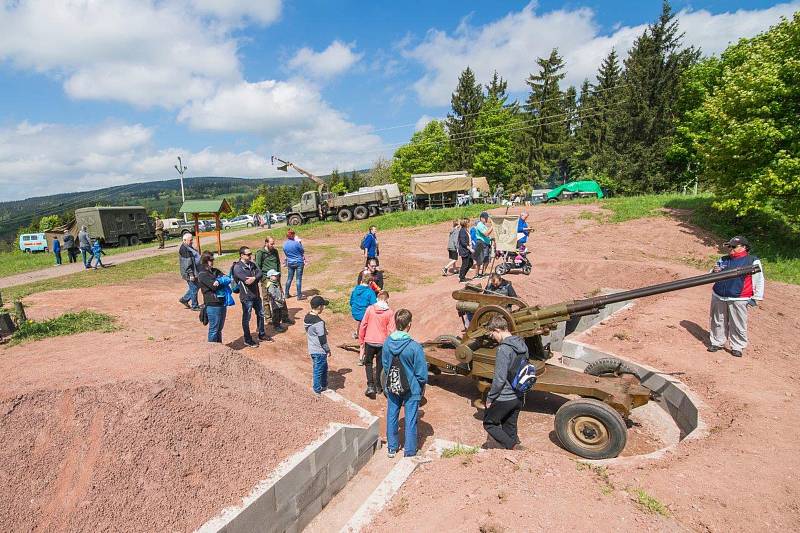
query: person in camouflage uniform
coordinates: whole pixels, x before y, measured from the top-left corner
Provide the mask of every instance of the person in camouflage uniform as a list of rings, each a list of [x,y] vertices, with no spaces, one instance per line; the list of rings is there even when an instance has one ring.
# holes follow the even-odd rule
[[[277,248],[275,246],[275,239],[270,236],[265,239],[263,248],[256,251],[255,258],[255,263],[262,272],[268,272],[272,270],[277,272],[278,282],[280,282],[280,259]],[[271,318],[271,308],[269,303],[268,286],[270,282],[269,277],[267,277],[261,281],[262,289],[262,297],[266,318]]]
[[[165,240],[164,229],[164,224],[163,220],[158,216],[155,221],[155,235],[157,239],[159,244],[158,249],[164,249]]]

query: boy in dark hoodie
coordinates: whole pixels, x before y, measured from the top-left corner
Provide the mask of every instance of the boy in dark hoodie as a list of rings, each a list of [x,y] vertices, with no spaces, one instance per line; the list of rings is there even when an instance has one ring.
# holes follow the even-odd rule
[[[316,394],[320,394],[327,389],[328,379],[328,366],[327,359],[330,354],[330,349],[327,338],[327,332],[324,320],[320,316],[329,302],[321,296],[317,295],[310,300],[311,310],[304,318],[304,326],[307,336],[307,341],[309,354],[313,362],[313,390]]]
[[[383,346],[382,353],[383,376],[386,380],[394,357],[400,357],[400,366],[408,381],[409,390],[402,395],[396,395],[386,389],[387,403],[387,443],[389,458],[394,457],[399,448],[399,417],[400,407],[404,409],[405,450],[404,457],[415,457],[417,450],[417,433],[418,409],[428,377],[428,367],[422,346],[411,338],[408,332],[411,326],[412,314],[406,309],[400,309],[395,315],[396,331],[390,334]]]
[[[528,357],[528,350],[523,338],[509,333],[507,321],[502,316],[494,316],[485,326],[494,341],[498,343],[492,384],[487,396],[483,425],[488,434],[503,447],[510,450],[517,446],[520,450],[517,429],[517,421],[519,413],[523,404],[524,394],[515,391],[508,380],[509,373],[514,360],[521,356]]]

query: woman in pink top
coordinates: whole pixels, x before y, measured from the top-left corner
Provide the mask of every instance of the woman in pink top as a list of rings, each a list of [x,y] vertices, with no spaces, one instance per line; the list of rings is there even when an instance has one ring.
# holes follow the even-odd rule
[[[359,329],[359,343],[364,347],[364,362],[367,379],[367,388],[364,394],[373,399],[382,392],[381,375],[383,370],[382,363],[382,348],[386,339],[395,329],[394,314],[388,303],[389,295],[388,291],[381,291],[378,295],[376,303],[368,307],[362,319]],[[376,367],[373,375],[373,358],[376,359]]]

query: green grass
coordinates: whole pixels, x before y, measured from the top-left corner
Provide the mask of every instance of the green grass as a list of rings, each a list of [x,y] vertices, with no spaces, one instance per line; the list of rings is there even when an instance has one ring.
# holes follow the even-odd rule
[[[715,209],[712,204],[715,198],[709,194],[690,196],[669,194],[632,197],[617,197],[600,200],[592,199],[577,200],[569,203],[584,204],[596,204],[611,212],[607,217],[588,211],[581,212],[579,218],[597,220],[601,223],[618,223],[646,217],[675,216],[711,234],[696,231],[690,226],[687,231],[694,232],[709,245],[718,246],[733,235],[744,235],[751,241],[754,254],[761,258],[764,264],[765,274],[768,279],[794,284],[800,284],[800,234],[789,227],[777,216],[766,214],[757,214],[741,217]],[[706,268],[713,264],[715,257],[687,260],[691,264],[700,268]]]
[[[451,458],[459,456],[468,456],[476,454],[480,448],[468,446],[460,444],[457,444],[449,448],[444,449],[441,454],[441,458]]]
[[[117,330],[116,319],[109,315],[86,310],[76,313],[67,313],[55,318],[43,321],[28,321],[22,324],[18,330],[12,335],[10,344],[14,345],[29,341],[34,341],[52,337],[63,336],[92,331],[109,332]]]
[[[664,516],[669,516],[669,512],[665,505],[655,498],[651,496],[641,489],[633,489],[633,494],[636,498],[636,502],[647,512]]]

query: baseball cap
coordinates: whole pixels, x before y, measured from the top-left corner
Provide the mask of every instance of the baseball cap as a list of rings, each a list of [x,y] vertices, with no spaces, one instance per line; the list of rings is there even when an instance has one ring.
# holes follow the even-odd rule
[[[280,273],[273,269],[271,269],[265,274],[269,277],[274,276],[280,275],[278,274]]]
[[[316,295],[311,298],[310,304],[312,308],[314,308],[325,305],[325,306],[329,305],[329,301],[325,299],[321,296],[320,295]]]
[[[745,237],[741,236],[735,236],[725,243],[724,242],[724,246],[728,247],[733,248],[740,245],[744,246],[748,248],[750,247],[750,243]]]

